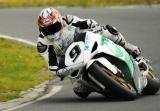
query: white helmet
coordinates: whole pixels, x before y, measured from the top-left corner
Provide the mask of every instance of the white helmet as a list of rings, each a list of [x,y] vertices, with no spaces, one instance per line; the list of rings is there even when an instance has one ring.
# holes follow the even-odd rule
[[[40,14],[38,18],[38,24],[40,32],[44,35],[49,37],[53,36],[51,37],[56,38],[57,33],[60,33],[63,27],[62,22],[62,18],[60,12],[53,8],[47,8],[43,9],[40,13]]]

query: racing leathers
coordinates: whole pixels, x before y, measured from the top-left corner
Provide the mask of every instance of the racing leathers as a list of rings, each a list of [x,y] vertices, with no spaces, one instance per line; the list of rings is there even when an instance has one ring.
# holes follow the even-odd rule
[[[60,30],[57,35],[59,36],[55,37],[53,38],[55,39],[50,39],[53,37],[49,37],[53,35],[44,35],[41,31],[38,38],[37,46],[38,52],[39,52],[41,56],[43,56],[48,63],[49,70],[54,73],[55,73],[61,78],[62,78],[66,75],[67,72],[59,70],[64,66],[59,66],[59,64],[61,61],[60,57],[61,58],[63,58],[66,48],[74,41],[75,37],[81,37],[79,36],[75,36],[78,34],[85,31],[92,31],[93,33],[97,33],[109,38],[111,40],[117,44],[122,46],[123,47],[134,57],[140,55],[140,51],[138,47],[126,42],[124,38],[121,33],[116,30],[117,29],[109,25],[100,26],[95,20],[91,19],[81,19],[76,16],[69,15],[62,17],[63,28],[61,32]],[[77,82],[77,84],[73,89],[76,94],[82,97],[87,95],[91,92],[85,89],[90,89],[91,88],[87,87],[79,82]]]
[[[107,37],[114,42],[119,45],[123,46],[129,53],[135,57],[139,55],[140,55],[140,51],[138,47],[126,42],[126,41],[120,32],[117,31],[116,28],[113,27],[109,25],[100,26],[95,20],[91,19],[82,19],[77,17],[77,16],[68,15],[62,17],[63,27],[66,29],[65,27],[69,26],[73,26],[77,28],[79,33],[82,32],[86,31],[86,30],[94,32],[92,33],[97,33],[103,35]],[[42,32],[40,32],[37,44],[37,48],[39,53],[43,56],[48,63],[49,69],[49,70],[53,72],[58,70],[58,65],[57,56],[59,56],[63,55],[63,52],[69,43],[73,41],[73,37],[74,33],[73,31],[71,35],[71,31],[70,31],[64,30],[66,31],[59,32],[60,34],[58,35],[63,37],[58,37],[58,38],[53,40],[49,38],[50,35],[45,36]]]

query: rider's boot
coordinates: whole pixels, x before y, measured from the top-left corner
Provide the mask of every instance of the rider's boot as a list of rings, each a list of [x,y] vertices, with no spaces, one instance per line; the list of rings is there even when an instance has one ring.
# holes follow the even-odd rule
[[[132,44],[127,42],[124,37],[116,28],[109,25],[104,25],[106,26],[102,26],[102,33],[101,34],[105,36],[115,43],[121,46],[126,49],[126,50],[129,54],[133,56],[134,59],[140,55],[141,53],[140,47],[139,49],[137,46],[136,46]]]
[[[134,60],[135,59],[140,56],[141,52],[141,49],[138,47],[134,45],[129,43],[125,43],[125,45],[123,46],[129,54],[133,56]]]

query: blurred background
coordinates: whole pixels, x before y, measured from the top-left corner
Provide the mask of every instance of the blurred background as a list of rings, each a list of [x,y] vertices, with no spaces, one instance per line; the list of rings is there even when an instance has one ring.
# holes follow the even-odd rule
[[[111,6],[115,5],[113,6],[126,5],[139,5],[137,4],[145,5],[160,4],[160,0],[0,0],[0,7],[32,7],[39,6],[37,7],[42,6],[69,6],[69,7],[73,6],[90,7],[102,7]]]
[[[91,18],[95,20],[100,24],[107,24],[115,26],[124,36],[126,40],[132,43],[137,45],[142,48],[142,55],[150,59],[156,71],[160,73],[160,68],[159,70],[160,62],[160,54],[159,47],[160,41],[159,37],[160,25],[160,0],[0,0],[0,34],[16,37],[30,41],[36,43],[39,34],[38,30],[37,21],[38,16],[41,10],[45,7],[56,7],[60,11],[62,15],[72,14],[77,16],[81,18]],[[0,101],[7,101],[19,97],[19,93],[22,91],[32,87],[52,78],[48,72],[47,66],[37,52],[35,47],[29,48],[26,46],[20,46],[16,43],[12,41],[8,41],[0,38]],[[141,7],[128,8],[123,8],[123,6],[129,6],[132,5],[140,6]],[[107,8],[113,6],[122,6],[118,8]],[[66,96],[64,93],[61,97]],[[143,6],[150,6],[148,7],[142,7]],[[66,93],[68,97],[69,94]],[[158,101],[159,103],[160,97]]]

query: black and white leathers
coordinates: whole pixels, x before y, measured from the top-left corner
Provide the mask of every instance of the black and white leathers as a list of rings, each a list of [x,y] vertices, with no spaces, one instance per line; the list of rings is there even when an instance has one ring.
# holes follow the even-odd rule
[[[95,33],[98,33],[107,37],[111,40],[117,44],[123,46],[126,50],[127,48],[128,52],[135,53],[140,54],[139,48],[135,46],[126,42],[124,38],[120,32],[119,32],[113,27],[109,25],[100,26],[95,20],[91,19],[82,19],[72,15],[68,15],[62,17],[63,26],[65,30],[65,31],[60,32],[60,37],[54,40],[49,39],[48,37],[43,35],[44,34],[40,32],[38,39],[37,46],[38,51],[45,59],[48,62],[49,70],[53,72],[57,71],[58,67],[58,57],[63,55],[63,52],[67,46],[69,44],[73,41],[74,31],[69,31],[73,29],[66,29],[65,27],[69,26],[73,26],[78,29],[78,30],[83,32],[83,31],[87,30],[91,31]]]

